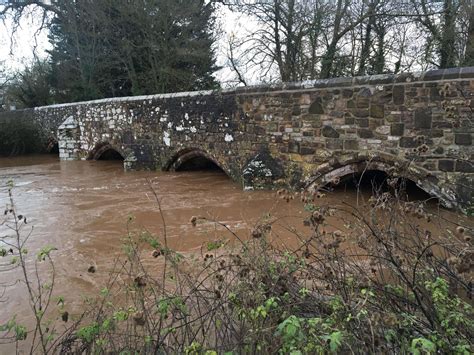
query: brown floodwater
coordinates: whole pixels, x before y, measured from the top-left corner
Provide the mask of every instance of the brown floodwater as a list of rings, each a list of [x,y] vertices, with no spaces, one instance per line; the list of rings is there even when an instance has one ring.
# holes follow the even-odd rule
[[[270,191],[243,191],[240,185],[229,179],[223,172],[214,170],[203,171],[163,172],[150,171],[124,172],[120,161],[59,161],[57,157],[48,155],[11,158],[0,158],[0,203],[3,207],[8,203],[7,182],[12,179],[15,186],[13,190],[17,212],[27,217],[28,223],[24,232],[28,233],[33,228],[27,247],[30,257],[28,265],[32,269],[34,257],[42,246],[51,245],[57,248],[53,253],[57,276],[54,295],[63,295],[71,307],[80,309],[82,296],[96,295],[113,265],[115,258],[121,254],[122,238],[127,235],[127,228],[134,230],[146,230],[163,240],[164,233],[162,220],[151,185],[159,198],[166,226],[168,246],[184,254],[199,253],[204,243],[220,238],[236,238],[209,221],[193,227],[190,222],[191,216],[202,216],[222,222],[240,237],[245,238],[254,225],[268,214],[278,218],[277,226],[272,231],[272,239],[282,245],[295,245],[295,236],[287,230],[293,225],[303,229],[301,219],[305,213],[302,204],[296,199],[287,203]],[[7,290],[0,304],[0,325],[15,313],[20,323],[31,317],[24,285],[18,284]],[[339,188],[322,199],[326,205],[361,203],[369,198],[369,191],[358,196],[354,189]],[[455,220],[465,218],[451,211],[440,210],[434,202],[430,208],[447,219]],[[1,272],[0,280],[4,282],[17,280],[21,275],[18,270]],[[0,236],[12,235],[11,230],[0,224]],[[92,265],[96,266],[97,273],[88,273],[87,268]],[[448,226],[444,222],[437,227],[441,231]],[[332,221],[336,228],[344,222]],[[129,226],[129,219],[132,215],[133,221]]]

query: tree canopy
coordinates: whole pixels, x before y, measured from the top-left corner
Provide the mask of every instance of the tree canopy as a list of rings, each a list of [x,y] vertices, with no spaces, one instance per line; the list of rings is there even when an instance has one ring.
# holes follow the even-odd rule
[[[219,85],[212,74],[216,69],[213,47],[214,5],[203,0],[152,0],[130,1],[104,0],[65,0],[48,4],[37,1],[25,1],[10,5],[10,10],[19,15],[27,5],[39,6],[44,10],[52,48],[49,52],[49,84],[53,102],[66,102],[118,96],[138,95],[215,88]],[[28,106],[32,103],[17,96],[24,105]],[[37,72],[39,67],[36,65],[26,70]]]
[[[474,65],[473,57],[474,39],[474,2],[470,0],[397,0],[391,1],[375,0],[228,0],[227,4],[245,17],[246,21],[254,21],[254,28],[246,30],[242,36],[230,38],[228,45],[228,63],[235,73],[234,83],[246,84],[249,80],[248,73],[256,73],[261,81],[297,81],[310,79],[401,72]]]

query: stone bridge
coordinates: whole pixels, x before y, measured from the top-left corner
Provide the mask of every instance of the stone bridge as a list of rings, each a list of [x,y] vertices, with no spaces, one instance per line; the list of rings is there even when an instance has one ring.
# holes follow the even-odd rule
[[[176,170],[183,164],[198,159],[212,161],[232,178],[247,188],[286,186],[294,188],[323,185],[335,178],[368,170],[378,170],[409,178],[424,190],[437,197],[448,207],[471,208],[473,203],[474,172],[473,125],[474,95],[474,67],[405,74],[356,77],[238,88],[233,90],[193,92],[107,99],[34,108],[33,119],[45,128],[59,144],[60,159],[98,159],[114,150],[123,157],[125,169],[147,169]]]

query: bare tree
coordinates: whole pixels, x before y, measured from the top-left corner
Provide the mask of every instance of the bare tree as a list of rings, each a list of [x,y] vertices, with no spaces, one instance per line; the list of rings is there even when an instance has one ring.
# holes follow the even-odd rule
[[[426,60],[440,68],[454,67],[462,63],[462,59],[467,40],[462,34],[468,32],[466,28],[467,22],[462,18],[472,12],[472,3],[468,0],[447,0],[439,1],[417,0],[411,0],[413,11],[416,15],[415,19],[427,33],[426,44]]]

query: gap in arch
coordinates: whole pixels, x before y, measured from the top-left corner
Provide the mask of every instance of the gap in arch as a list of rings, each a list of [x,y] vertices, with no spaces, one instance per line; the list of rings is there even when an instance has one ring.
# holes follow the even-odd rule
[[[100,154],[96,159],[97,160],[117,161],[122,161],[125,159],[124,158],[120,153],[115,150],[111,148],[109,148]]]
[[[51,147],[48,152],[49,154],[53,154],[55,155],[59,154],[59,145],[56,141]]]
[[[224,172],[216,163],[209,159],[203,156],[196,156],[182,162],[174,171],[209,171]]]
[[[363,173],[354,173],[341,177],[338,185],[334,186],[329,185],[334,192],[357,191],[358,189],[361,193],[369,195],[377,191],[381,193],[394,190],[388,184],[388,179],[390,178],[387,173],[379,170],[368,170]],[[418,186],[415,182],[407,178],[399,177],[397,186],[396,187],[400,193],[402,199],[406,201],[428,201],[435,203],[439,202],[438,198],[431,195]]]

